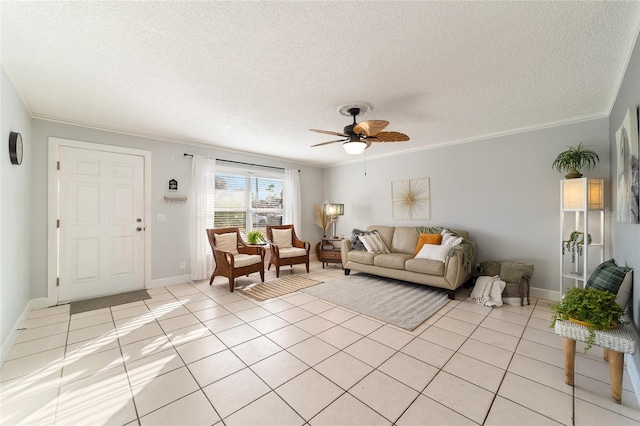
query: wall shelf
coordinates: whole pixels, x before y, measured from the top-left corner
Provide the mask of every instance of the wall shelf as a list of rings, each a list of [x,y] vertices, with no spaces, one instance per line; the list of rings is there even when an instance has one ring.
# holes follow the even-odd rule
[[[188,200],[188,196],[184,195],[172,194],[168,194],[164,196],[164,200],[168,202],[185,202]]]

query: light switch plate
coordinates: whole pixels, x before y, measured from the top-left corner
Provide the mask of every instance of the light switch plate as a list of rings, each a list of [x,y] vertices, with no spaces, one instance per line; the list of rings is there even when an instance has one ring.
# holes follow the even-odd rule
[[[160,222],[165,222],[166,220],[166,214],[157,214],[157,221]]]

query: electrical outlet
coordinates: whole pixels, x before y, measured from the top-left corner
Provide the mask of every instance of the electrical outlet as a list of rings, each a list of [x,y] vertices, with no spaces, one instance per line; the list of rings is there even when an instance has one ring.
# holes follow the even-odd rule
[[[181,262],[180,267],[181,270],[186,270],[186,262]]]
[[[165,222],[167,220],[166,215],[167,214],[157,214],[157,221],[160,222]]]

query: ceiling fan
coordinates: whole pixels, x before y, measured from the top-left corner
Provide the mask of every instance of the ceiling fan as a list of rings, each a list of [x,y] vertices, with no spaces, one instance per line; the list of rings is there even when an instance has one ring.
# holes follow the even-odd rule
[[[389,122],[384,120],[370,120],[357,123],[356,118],[359,114],[367,112],[372,108],[367,105],[348,105],[341,107],[338,111],[343,115],[353,117],[353,123],[345,127],[342,133],[315,129],[309,129],[310,131],[325,134],[337,136],[344,138],[312,145],[314,147],[342,142],[345,150],[348,154],[360,154],[371,145],[372,142],[403,142],[411,139],[406,134],[393,131],[381,131],[388,126]]]

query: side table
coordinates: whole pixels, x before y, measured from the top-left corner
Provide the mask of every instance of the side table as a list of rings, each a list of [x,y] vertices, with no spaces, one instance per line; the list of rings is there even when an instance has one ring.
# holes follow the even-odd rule
[[[624,361],[624,353],[634,354],[637,349],[637,344],[632,333],[630,324],[628,324],[611,330],[603,331],[595,331],[594,345],[600,346],[604,348],[604,360],[609,362],[610,371],[611,391],[613,401],[619,404],[621,403],[621,397]],[[557,320],[555,326],[555,332],[563,337],[564,360],[565,370],[565,383],[572,386],[574,385],[574,376],[576,341],[586,342],[589,335],[589,331],[587,327],[568,321]]]
[[[322,262],[323,270],[326,263],[342,263],[341,252],[341,248],[340,248],[342,240],[341,238],[335,238],[323,237],[320,242],[316,246],[316,253],[318,260]],[[333,243],[338,243],[337,245]]]

